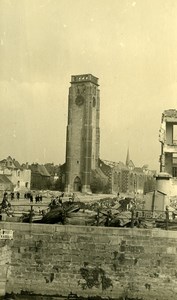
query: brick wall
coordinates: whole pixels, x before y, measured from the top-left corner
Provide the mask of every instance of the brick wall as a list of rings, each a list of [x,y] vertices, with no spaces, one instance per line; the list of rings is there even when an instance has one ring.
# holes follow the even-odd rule
[[[177,232],[160,230],[156,229],[150,230],[97,227],[68,226],[14,223],[6,223],[0,222],[0,228],[14,230],[14,240],[0,241],[0,251],[8,254],[8,265],[9,271],[5,273],[7,278],[6,287],[6,292],[22,293],[20,291],[30,292],[35,294],[52,295],[59,295],[66,296],[71,292],[75,293],[79,296],[96,296],[125,299],[127,297],[146,300],[146,299],[163,300],[177,299]],[[0,273],[0,277],[5,276]]]

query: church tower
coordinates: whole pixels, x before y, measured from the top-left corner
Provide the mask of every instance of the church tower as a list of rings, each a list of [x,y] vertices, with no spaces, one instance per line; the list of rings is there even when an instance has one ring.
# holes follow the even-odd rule
[[[67,127],[66,150],[66,161],[65,184],[65,191],[70,192],[78,191],[89,192],[90,190],[91,171],[97,168],[98,164],[100,140],[99,120],[100,110],[100,101],[98,85],[98,78],[97,78],[90,74],[78,75],[71,76],[71,85],[69,89],[68,106],[68,122]]]

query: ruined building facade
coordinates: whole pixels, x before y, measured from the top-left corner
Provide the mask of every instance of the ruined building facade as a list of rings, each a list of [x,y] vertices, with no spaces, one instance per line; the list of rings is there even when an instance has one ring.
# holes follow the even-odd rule
[[[173,177],[177,177],[177,110],[173,109],[168,109],[170,110],[165,110],[162,115],[162,117],[161,124],[159,132],[159,140],[161,143],[160,167],[160,172],[165,172],[169,174]]]
[[[15,159],[14,159],[10,156],[8,156],[8,157],[0,161],[0,174],[6,176],[8,179],[12,184],[12,189],[10,190],[17,191],[25,191],[30,189],[31,187],[31,170],[26,165],[22,165]],[[7,189],[5,187],[4,190],[6,190]],[[8,191],[10,189],[8,188],[7,188]]]

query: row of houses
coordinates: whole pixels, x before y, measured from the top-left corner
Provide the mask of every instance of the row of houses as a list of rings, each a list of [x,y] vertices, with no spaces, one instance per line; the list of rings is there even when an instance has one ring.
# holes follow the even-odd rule
[[[1,196],[4,191],[15,192],[19,191],[22,194],[34,189],[34,190],[47,189],[56,189],[59,169],[59,166],[55,166],[52,162],[45,165],[37,164],[39,163],[34,163],[30,165],[27,163],[21,165],[18,161],[9,156],[8,157],[0,161],[0,190]]]

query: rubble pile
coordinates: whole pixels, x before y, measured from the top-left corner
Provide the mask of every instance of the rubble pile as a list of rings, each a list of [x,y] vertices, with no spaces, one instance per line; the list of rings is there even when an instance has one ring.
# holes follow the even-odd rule
[[[119,227],[130,227],[145,228],[149,229],[154,228],[158,228],[172,230],[177,230],[177,221],[176,198],[171,201],[170,209],[164,212],[150,211],[145,211],[143,208],[144,204],[143,199],[136,199],[132,197],[127,197],[121,198],[117,197],[113,198],[108,197],[91,202],[84,202],[77,199],[77,201],[70,198],[66,201],[62,201],[62,198],[52,196],[50,204],[43,209],[37,210],[37,206],[31,205],[31,209],[22,213],[18,220],[14,220],[12,208],[8,201],[2,201],[0,208],[0,218],[3,214],[7,215],[6,221],[14,221],[29,223],[55,224],[59,224],[63,225],[67,224],[72,225],[98,226]]]
[[[133,199],[122,199],[112,198],[107,198],[101,199],[93,203],[86,203],[78,201],[73,202],[71,201],[67,201],[63,203],[59,202],[59,203],[50,204],[48,210],[43,212],[43,217],[39,220],[33,220],[33,222],[49,224],[62,224],[79,225],[102,226],[122,227],[131,225],[131,220],[132,214],[131,210],[127,210],[127,205],[131,203]],[[25,222],[29,222],[29,216],[23,220]]]

